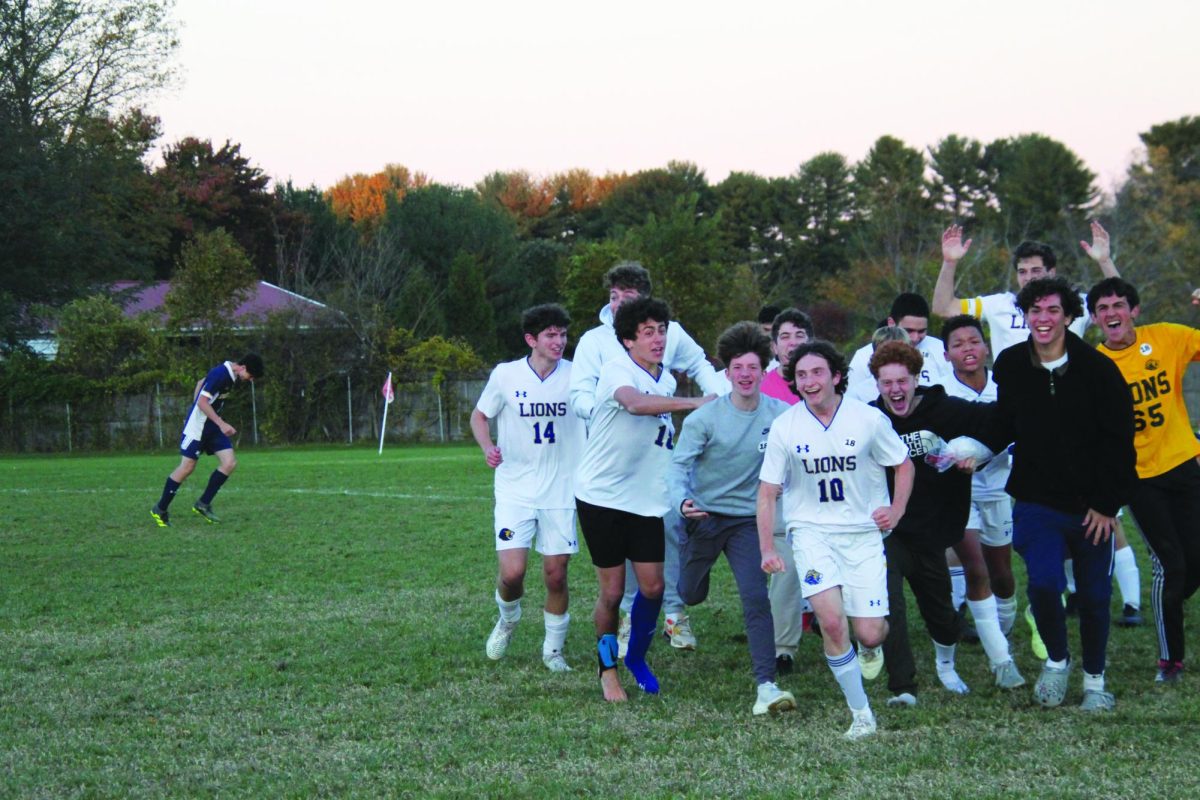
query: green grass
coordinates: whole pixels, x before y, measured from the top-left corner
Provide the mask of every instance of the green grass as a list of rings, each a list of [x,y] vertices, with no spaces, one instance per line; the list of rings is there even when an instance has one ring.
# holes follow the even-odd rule
[[[736,592],[724,563],[717,569],[711,599],[692,614],[700,649],[676,654],[659,639],[649,655],[665,691],[610,708],[597,695],[590,614],[596,586],[585,554],[571,563],[573,623],[566,652],[576,672],[552,675],[540,663],[542,590],[535,556],[522,623],[504,662],[488,662],[482,648],[494,620],[490,474],[474,447],[389,448],[382,457],[363,449],[249,450],[214,506],[225,522],[211,526],[188,510],[213,462],[207,459],[179,495],[170,530],[156,529],[147,513],[175,459],[171,455],[7,458],[0,461],[0,797],[314,796],[695,796],[1097,797],[1198,796],[1200,711],[1194,676],[1169,689],[1152,685],[1156,647],[1150,627],[1111,633],[1109,680],[1119,705],[1112,715],[1086,716],[1073,707],[1049,711],[1032,706],[1028,689],[1005,695],[992,688],[980,647],[960,647],[959,671],[975,691],[961,699],[937,687],[925,632],[910,601],[922,691],[918,709],[887,710],[884,680],[867,685],[883,733],[854,745],[840,739],[850,717],[813,637],[802,642],[796,673],[780,682],[798,696],[799,711],[779,718],[752,718],[753,689]],[[1013,648],[1030,683],[1038,672],[1023,623],[1017,623]],[[1067,702],[1079,702],[1078,672]],[[1188,640],[1200,647],[1200,633],[1192,623]],[[1145,588],[1149,566],[1138,543]]]

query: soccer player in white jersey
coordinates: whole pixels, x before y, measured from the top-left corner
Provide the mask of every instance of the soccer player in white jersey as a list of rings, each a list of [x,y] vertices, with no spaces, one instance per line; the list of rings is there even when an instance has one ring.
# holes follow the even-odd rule
[[[637,261],[621,261],[606,273],[605,279],[610,301],[599,312],[600,324],[582,335],[574,353],[570,398],[570,408],[590,426],[597,401],[595,395],[601,366],[608,361],[624,357],[624,350],[613,329],[615,314],[621,303],[631,299],[651,296],[652,284],[649,272]],[[668,636],[674,648],[694,650],[697,644],[677,588],[679,574],[678,544],[684,521],[675,509],[670,509],[664,521],[666,532],[665,569],[666,585],[663,607],[665,618],[664,634]],[[727,380],[716,372],[706,358],[703,350],[676,320],[668,324],[662,362],[667,371],[685,372],[707,394],[726,394],[730,388]],[[627,593],[621,603],[622,617],[618,639],[620,653],[624,656],[629,634],[629,614],[633,600],[633,587],[636,582],[630,565],[626,577]]]
[[[544,664],[553,672],[571,671],[562,653],[569,623],[567,574],[570,555],[578,552],[572,481],[586,435],[583,424],[567,407],[571,363],[563,358],[570,319],[563,307],[549,303],[525,310],[522,316],[522,329],[530,355],[495,367],[470,418],[472,432],[495,476],[494,536],[499,565],[495,594],[500,616],[487,640],[486,655],[495,661],[503,657],[519,621],[529,549],[535,543],[543,558],[543,573],[547,594],[544,612],[545,632],[542,655]],[[488,420],[496,420],[498,435],[496,443],[492,440]]]
[[[929,305],[923,297],[914,293],[901,293],[893,302],[887,321],[887,326],[901,327],[908,335],[909,342],[922,354],[924,361],[920,376],[920,386],[932,386],[942,382],[947,368],[944,358],[944,346],[941,340],[927,334],[930,312]],[[877,386],[868,366],[876,345],[872,342],[858,349],[850,360],[846,396],[865,402],[870,402],[878,396]]]
[[[773,573],[786,568],[774,545],[776,501],[783,488],[783,511],[798,570],[802,573],[803,594],[811,602],[818,619],[827,660],[852,712],[853,722],[845,737],[858,740],[877,731],[849,630],[866,647],[880,646],[887,634],[887,585],[881,531],[891,530],[903,516],[912,488],[914,470],[907,448],[881,411],[844,396],[846,361],[830,343],[820,341],[803,344],[795,350],[784,371],[802,400],[775,420],[768,437],[757,502],[757,525],[764,572]],[[889,500],[885,468],[895,467],[895,495]]]
[[[943,260],[933,295],[933,311],[946,319],[966,313],[987,323],[990,334],[992,357],[997,359],[1005,348],[1028,341],[1029,331],[1024,316],[1016,304],[1016,293],[1009,291],[971,298],[959,298],[953,295],[957,263],[969,252],[972,240],[963,241],[962,226],[952,225],[943,232]],[[1118,518],[1115,542],[1114,574],[1123,599],[1123,610],[1117,624],[1126,627],[1140,625],[1140,578],[1134,554]],[[1057,256],[1049,245],[1029,240],[1020,243],[1013,252],[1012,260],[1019,291],[1031,280],[1056,276]],[[1099,267],[1105,278],[1120,276],[1111,254],[1110,236],[1097,220],[1090,223],[1092,242],[1079,241],[1081,248]],[[1088,314],[1073,319],[1068,329],[1081,338],[1089,322]],[[1068,609],[1073,612],[1074,579],[1070,561],[1067,561]],[[1041,658],[1045,656],[1037,647],[1035,637],[1035,653]],[[1086,306],[1086,295],[1079,291],[1081,302]],[[1033,625],[1032,616],[1027,613],[1027,620]]]
[[[617,674],[618,647],[617,643],[618,611],[626,582],[625,561],[631,561],[638,588],[630,610],[631,632],[624,663],[645,693],[657,693],[660,685],[644,660],[654,634],[663,599],[664,517],[669,508],[666,477],[675,436],[671,413],[695,409],[713,398],[675,398],[676,382],[662,362],[667,345],[670,310],[663,301],[642,296],[618,306],[613,329],[623,346],[624,354],[604,364],[596,386],[594,411],[582,460],[576,476],[575,490],[581,528],[597,573],[599,591],[594,614],[601,689],[606,702],[627,700]]]

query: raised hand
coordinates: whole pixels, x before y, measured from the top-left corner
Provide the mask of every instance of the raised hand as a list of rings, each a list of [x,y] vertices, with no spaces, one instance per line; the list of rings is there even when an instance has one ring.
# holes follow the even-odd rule
[[[1079,245],[1092,259],[1098,262],[1103,262],[1111,258],[1110,236],[1102,225],[1097,221],[1093,220],[1090,224],[1092,239],[1090,244],[1081,240]]]
[[[973,240],[969,239],[963,242],[963,228],[958,225],[952,225],[944,231],[942,239],[942,249],[943,261],[956,262],[967,254]]]

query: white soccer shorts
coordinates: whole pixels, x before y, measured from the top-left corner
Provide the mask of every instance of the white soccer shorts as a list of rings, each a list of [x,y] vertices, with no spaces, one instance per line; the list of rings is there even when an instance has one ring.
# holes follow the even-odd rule
[[[497,504],[495,508],[494,521],[496,551],[523,548],[528,550],[536,542],[536,550],[544,556],[557,555],[575,555],[579,550],[576,523],[576,511],[572,509],[533,509],[517,505]]]
[[[992,547],[1001,547],[1011,545],[1013,532],[1012,507],[1010,498],[1004,497],[999,499],[979,501],[972,500],[966,529],[980,531],[979,541],[984,545]]]
[[[835,586],[841,586],[844,611],[848,617],[886,617],[889,612],[887,596],[886,565],[881,534],[876,532],[828,534],[820,531],[810,532],[794,530],[790,533],[802,594],[805,599]]]

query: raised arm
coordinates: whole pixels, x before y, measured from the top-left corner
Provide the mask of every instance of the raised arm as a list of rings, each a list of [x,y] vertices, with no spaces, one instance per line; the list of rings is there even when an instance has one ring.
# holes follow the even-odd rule
[[[700,398],[670,397],[643,394],[631,386],[621,386],[614,391],[613,397],[627,412],[636,416],[656,416],[660,414],[694,410],[714,399],[714,395],[706,395]]]
[[[934,289],[932,311],[943,318],[953,317],[961,312],[961,300],[954,295],[955,276],[957,263],[965,256],[971,246],[972,240],[962,241],[963,230],[961,226],[952,225],[943,232],[942,243],[943,260]]]
[[[721,395],[729,392],[731,387],[723,374],[718,374],[707,359],[703,349],[679,323],[673,322],[668,329],[668,338],[675,340],[668,345],[669,363],[663,364],[670,370],[684,372],[697,383],[705,394]]]
[[[1093,220],[1090,224],[1092,239],[1091,244],[1081,240],[1079,246],[1099,265],[1104,278],[1119,277],[1119,272],[1111,256],[1110,236],[1098,221]]]

